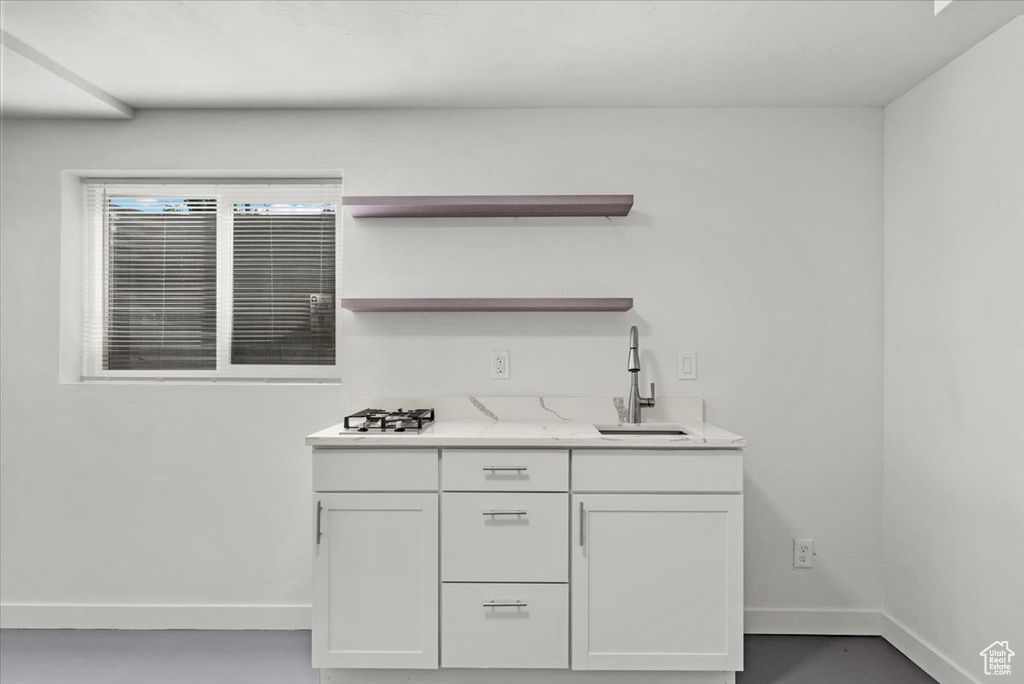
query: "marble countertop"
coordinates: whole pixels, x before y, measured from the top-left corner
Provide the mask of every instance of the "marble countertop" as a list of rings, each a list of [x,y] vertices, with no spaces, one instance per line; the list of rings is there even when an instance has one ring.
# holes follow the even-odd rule
[[[684,421],[668,423],[646,422],[642,425],[649,429],[680,429],[688,434],[680,436],[666,436],[602,435],[594,424],[581,422],[522,422],[498,420],[456,421],[438,421],[419,434],[365,433],[346,431],[341,423],[337,424],[306,437],[306,445],[317,447],[407,446],[490,447],[537,447],[658,448],[667,449],[696,448],[739,449],[747,446],[745,438],[702,421]],[[614,424],[600,423],[601,427],[619,427]],[[621,426],[627,429],[633,426]]]

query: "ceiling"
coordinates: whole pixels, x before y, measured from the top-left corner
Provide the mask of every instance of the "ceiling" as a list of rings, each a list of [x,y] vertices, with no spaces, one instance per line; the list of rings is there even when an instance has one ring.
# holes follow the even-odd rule
[[[519,107],[572,107],[883,106],[1024,11],[1024,0],[957,0],[936,16],[933,0],[717,1],[694,2],[586,1],[449,2],[201,1],[3,0],[2,7],[3,53],[2,109],[4,116],[131,116],[132,108]]]

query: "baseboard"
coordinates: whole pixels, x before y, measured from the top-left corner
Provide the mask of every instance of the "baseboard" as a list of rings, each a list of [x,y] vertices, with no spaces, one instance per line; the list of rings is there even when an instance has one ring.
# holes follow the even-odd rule
[[[941,684],[979,684],[980,680],[962,669],[933,646],[897,620],[884,613],[881,620],[881,636],[928,674]]]
[[[758,609],[754,608],[745,610],[745,619],[744,630],[746,634],[817,635],[862,635],[879,636],[881,627],[881,615],[880,611],[860,610],[812,610]]]
[[[288,630],[311,629],[311,614],[309,605],[156,605],[134,604],[0,604],[0,628],[42,629],[269,629]],[[805,610],[749,609],[745,611],[745,632],[749,634],[880,635],[880,612],[858,610]]]
[[[283,630],[308,630],[311,626],[311,613],[309,605],[154,605],[136,604],[126,605],[104,604],[0,604],[0,627],[28,629],[138,629]]]

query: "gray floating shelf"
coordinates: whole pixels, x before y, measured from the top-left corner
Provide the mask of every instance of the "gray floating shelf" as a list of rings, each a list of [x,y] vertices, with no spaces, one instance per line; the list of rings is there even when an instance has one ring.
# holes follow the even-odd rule
[[[344,298],[340,301],[342,308],[356,312],[622,312],[630,310],[634,304],[632,298],[421,298],[387,299]]]
[[[510,195],[488,196],[347,196],[342,198],[342,205],[349,207],[352,217],[360,218],[484,217],[530,217],[627,216],[633,204],[633,194],[623,195]]]

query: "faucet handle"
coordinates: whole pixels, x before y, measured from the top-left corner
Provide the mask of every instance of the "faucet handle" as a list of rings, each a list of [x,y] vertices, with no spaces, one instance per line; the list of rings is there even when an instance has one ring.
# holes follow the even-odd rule
[[[640,398],[641,405],[645,407],[654,407],[656,400],[655,383],[651,381],[651,393],[650,397],[646,398]]]

